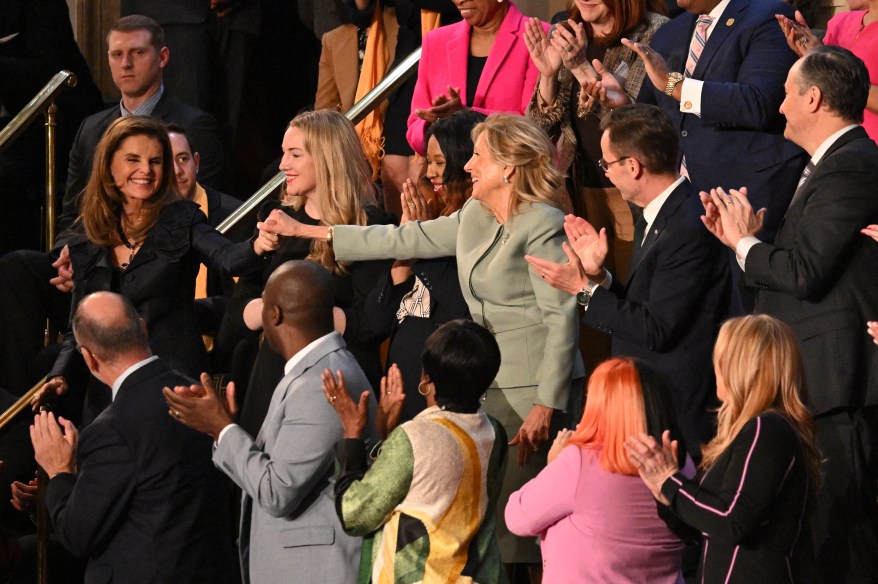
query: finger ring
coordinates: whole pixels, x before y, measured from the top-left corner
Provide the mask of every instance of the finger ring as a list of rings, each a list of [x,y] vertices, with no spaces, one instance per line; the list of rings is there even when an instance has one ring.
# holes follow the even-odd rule
[[[391,395],[392,393],[391,391],[387,391],[386,393],[387,395]]]
[[[798,38],[798,42],[803,45],[806,45],[807,43],[807,38],[803,36],[799,36]]]
[[[409,204],[408,207],[411,208],[415,208],[415,205],[413,204]]]
[[[174,416],[179,418],[181,414],[179,410],[173,410],[173,412],[172,412]]]
[[[329,396],[330,401],[333,402],[336,400],[336,396],[334,395],[330,395],[332,396]]]
[[[574,51],[574,47],[572,45],[568,45],[566,49],[567,52],[570,53]]]
[[[546,274],[545,273],[541,273],[540,275],[542,279],[545,279],[546,278]]]
[[[643,54],[646,56],[650,55],[649,54],[649,49],[645,48],[644,50],[643,48]]]
[[[533,452],[539,452],[540,450],[540,446],[534,446],[533,448]]]
[[[729,205],[733,204],[733,200],[731,197],[727,199],[726,204]]]

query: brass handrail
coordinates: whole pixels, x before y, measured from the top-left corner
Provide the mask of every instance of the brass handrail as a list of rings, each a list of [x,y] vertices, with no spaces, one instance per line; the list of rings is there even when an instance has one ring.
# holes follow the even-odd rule
[[[0,132],[0,154],[35,121],[37,117],[51,106],[59,93],[67,89],[75,87],[77,80],[75,75],[71,71],[63,70],[56,74],[6,126]]]
[[[364,119],[369,113],[380,105],[387,97],[391,93],[404,83],[416,71],[421,55],[421,48],[419,47],[404,59],[399,65],[394,68],[370,91],[344,115],[355,125]],[[223,221],[216,229],[221,233],[226,233],[242,219],[257,207],[284,182],[284,172],[279,172],[262,186]]]
[[[2,428],[20,413],[26,409],[30,404],[33,398],[39,391],[45,382],[45,377],[37,382],[34,386],[23,395],[11,406],[4,412],[0,416],[0,428]]]

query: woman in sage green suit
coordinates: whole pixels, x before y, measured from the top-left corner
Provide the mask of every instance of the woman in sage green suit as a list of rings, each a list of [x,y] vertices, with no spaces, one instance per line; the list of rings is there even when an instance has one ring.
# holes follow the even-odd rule
[[[552,428],[564,428],[581,404],[581,381],[585,373],[577,347],[579,329],[575,298],[551,287],[527,266],[525,254],[565,261],[561,243],[565,239],[560,191],[561,177],[552,164],[554,149],[546,134],[532,122],[511,114],[493,114],[474,129],[474,155],[465,167],[473,179],[472,198],[455,214],[424,222],[409,222],[402,226],[306,226],[275,212],[259,228],[283,235],[330,240],[336,258],[352,261],[383,258],[414,259],[457,256],[459,282],[473,319],[493,333],[501,350],[501,369],[486,396],[484,410],[499,420],[518,449],[518,461],[508,463],[500,503],[545,466],[545,444]],[[504,563],[540,563],[536,542],[511,536],[501,524],[497,530]]]

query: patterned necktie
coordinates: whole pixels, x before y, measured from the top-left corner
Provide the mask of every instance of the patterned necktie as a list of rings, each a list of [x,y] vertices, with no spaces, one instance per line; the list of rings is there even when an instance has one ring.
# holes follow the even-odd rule
[[[707,33],[713,19],[707,15],[700,15],[696,23],[694,34],[690,44],[689,53],[685,68],[685,77],[692,77],[695,68],[703,51],[707,38]]]
[[[806,166],[802,173],[796,189],[800,188],[806,181],[814,169],[816,167],[812,161],[809,161]]]
[[[634,224],[634,232],[631,257],[629,271],[629,277],[639,261],[641,253],[647,222],[641,210]]]
[[[713,20],[709,15],[699,15],[695,28],[694,34],[690,44],[689,52],[685,68],[685,77],[691,77],[702,53],[707,39],[707,32]],[[684,155],[681,162],[680,174],[688,179],[689,175]]]

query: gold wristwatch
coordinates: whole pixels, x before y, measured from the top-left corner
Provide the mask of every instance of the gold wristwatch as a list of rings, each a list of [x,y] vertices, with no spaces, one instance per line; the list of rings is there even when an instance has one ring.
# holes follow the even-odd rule
[[[677,84],[684,79],[684,75],[678,72],[670,72],[668,76],[667,84],[665,90],[666,95],[670,96],[672,95]]]

